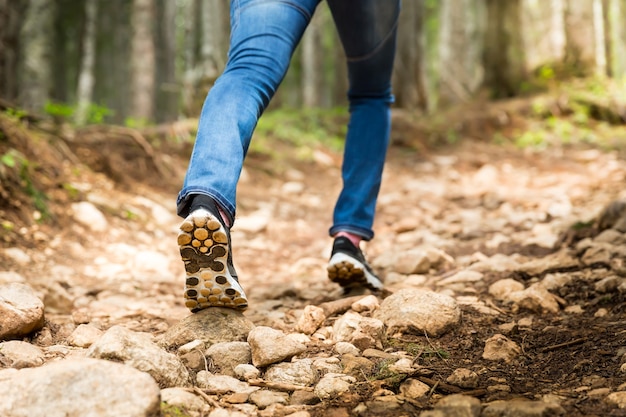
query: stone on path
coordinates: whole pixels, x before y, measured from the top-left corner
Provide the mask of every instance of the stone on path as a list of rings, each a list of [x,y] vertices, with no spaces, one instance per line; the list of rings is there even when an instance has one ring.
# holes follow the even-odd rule
[[[420,274],[427,273],[432,269],[440,269],[454,264],[454,259],[442,250],[432,247],[425,247],[421,248],[417,248],[398,253],[394,258],[390,265],[392,270],[405,275],[414,274]]]
[[[121,362],[148,373],[164,388],[178,386],[187,386],[191,383],[188,371],[177,356],[167,352],[156,345],[147,334],[134,332],[121,326],[113,326],[87,350],[87,356],[89,357]]]
[[[286,334],[279,330],[263,326],[259,326],[250,331],[248,338],[252,353],[252,361],[254,366],[261,367],[282,361],[305,351],[310,340],[307,336],[299,333]]]
[[[382,321],[388,328],[387,333],[392,334],[396,332],[405,332],[423,334],[424,332],[432,336],[440,336],[458,325],[461,319],[461,312],[456,302],[452,297],[426,290],[412,289],[403,289],[386,298],[381,304],[380,309],[375,312],[374,317]]]
[[[29,286],[19,283],[12,283],[4,285],[0,285],[0,340],[3,340],[25,336],[42,328],[44,324],[44,304]]]
[[[187,415],[191,417],[199,417],[207,415],[211,408],[202,398],[183,388],[174,387],[161,390],[161,401],[167,405],[163,408],[173,407],[183,415]],[[177,415],[173,413],[169,415]]]
[[[336,398],[341,395],[349,391],[356,381],[354,377],[343,374],[329,373],[322,377],[315,387],[314,392],[320,399],[325,400]]]
[[[364,350],[370,348],[382,348],[382,341],[384,337],[384,326],[383,322],[376,318],[365,317],[352,311],[348,311],[336,321],[333,327],[334,333],[334,339],[338,341],[349,342],[360,350]]]
[[[626,409],[626,391],[620,391],[609,394],[605,400],[610,404],[614,405],[621,409]]]
[[[461,394],[455,394],[444,397],[435,404],[434,409],[421,413],[419,417],[480,417],[482,409],[480,401],[476,398]]]
[[[105,232],[108,228],[108,222],[106,218],[98,208],[93,204],[86,201],[71,204],[71,209],[74,219],[79,223],[95,232]]]
[[[302,315],[300,316],[296,325],[296,330],[302,333],[309,335],[313,334],[324,322],[326,320],[326,316],[323,309],[319,307],[311,305],[307,305],[304,309]]]
[[[205,354],[207,358],[210,358],[214,366],[218,367],[220,373],[225,375],[234,376],[234,370],[238,365],[251,363],[251,350],[249,344],[245,342],[225,342],[214,344],[207,349]]]
[[[125,365],[96,359],[76,358],[50,363],[37,368],[24,369],[14,372],[0,371],[0,390],[2,397],[0,404],[0,414],[4,417],[30,417],[35,416],[58,417],[160,417],[160,393],[158,385],[150,375]]]
[[[504,401],[500,400],[487,404],[480,417],[556,417],[564,415],[566,411],[559,405],[554,403],[539,401],[519,400]]]
[[[311,359],[305,358],[307,359],[295,360],[291,362],[280,363],[269,367],[265,373],[264,379],[272,382],[283,383],[302,386],[310,386],[316,383],[319,378],[318,371]]]
[[[8,341],[0,343],[0,362],[7,363],[9,367],[18,369],[41,366],[44,362],[44,352],[36,346],[26,342],[20,341]]]
[[[72,333],[67,339],[67,343],[72,346],[87,348],[97,341],[97,340],[105,333],[93,325],[89,324],[80,324]]]
[[[484,351],[482,355],[483,359],[489,360],[510,362],[522,353],[521,349],[517,343],[500,334],[496,334],[486,341]]]
[[[246,341],[249,332],[254,328],[254,324],[244,316],[242,312],[227,308],[212,307],[203,310],[197,313],[189,315],[166,331],[159,339],[158,344],[169,349],[176,349],[185,344],[194,340],[200,340],[204,342],[207,347],[219,342]]]

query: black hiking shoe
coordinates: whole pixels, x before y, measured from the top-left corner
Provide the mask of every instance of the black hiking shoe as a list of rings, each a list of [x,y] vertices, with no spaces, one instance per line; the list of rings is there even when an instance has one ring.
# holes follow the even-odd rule
[[[237,275],[233,265],[229,229],[224,224],[217,207],[214,202],[211,207],[194,209],[181,225],[177,240],[180,250],[181,257],[185,265],[186,277],[184,293],[185,305],[194,313],[210,307],[221,307],[245,310],[248,306],[248,300],[238,281]]]
[[[374,291],[379,291],[383,289],[383,284],[381,280],[373,271],[367,262],[361,250],[357,247],[346,237],[340,236],[335,239],[330,260],[327,269],[329,279],[343,287],[346,291],[360,287],[364,287]]]

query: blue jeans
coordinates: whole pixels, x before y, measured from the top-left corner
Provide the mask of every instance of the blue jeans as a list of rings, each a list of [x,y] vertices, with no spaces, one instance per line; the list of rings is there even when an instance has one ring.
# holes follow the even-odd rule
[[[268,105],[286,72],[292,55],[321,0],[231,0],[230,16],[231,28],[230,46],[226,68],[209,92],[201,113],[196,140],[182,189],[177,200],[177,213],[184,218],[188,215],[191,200],[195,194],[204,194],[216,200],[233,221],[236,209],[236,187],[253,132],[259,118]],[[330,9],[347,57],[349,84],[348,94],[350,115],[342,168],[343,187],[335,207],[331,236],[341,230],[351,232],[370,240],[374,234],[372,228],[377,200],[390,134],[390,105],[393,101],[391,82],[400,0],[327,0]]]

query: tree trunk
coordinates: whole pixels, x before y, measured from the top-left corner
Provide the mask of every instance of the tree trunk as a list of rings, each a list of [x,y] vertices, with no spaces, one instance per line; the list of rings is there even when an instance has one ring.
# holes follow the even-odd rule
[[[487,10],[487,28],[485,35],[484,65],[485,71],[485,86],[489,88],[495,98],[511,97],[518,94],[526,77],[525,61],[522,35],[521,6],[520,0],[486,0]]]
[[[305,107],[317,107],[321,106],[322,87],[321,84],[323,67],[322,66],[322,56],[323,54],[321,40],[321,15],[316,13],[303,36],[301,44],[302,52],[301,56],[302,62],[302,105]]]
[[[0,52],[0,93],[0,97],[14,102],[18,96],[18,68],[21,50],[20,45],[21,42],[19,34],[24,19],[28,4],[29,3],[25,1],[5,0],[0,0]]]
[[[80,126],[88,123],[89,108],[93,101],[93,96],[95,80],[95,69],[96,27],[97,9],[98,3],[95,1],[87,1],[85,4],[85,32],[83,38],[83,51],[77,91],[77,106],[74,118],[75,123]]]
[[[404,3],[399,23],[396,59],[394,69],[394,91],[397,106],[411,110],[419,109],[425,111],[429,108],[429,103],[426,89],[424,61],[424,46],[425,36],[423,32],[424,12],[424,0],[415,0]]]
[[[170,0],[158,0],[157,5],[157,31],[156,35],[157,41],[156,55],[157,63],[157,69],[156,80],[157,90],[156,99],[157,105],[155,117],[157,122],[163,122],[175,120],[178,115],[178,105],[179,89],[176,83],[176,73],[175,69],[176,57],[176,4]]]
[[[583,75],[588,73],[593,70],[596,57],[594,25],[594,9],[593,2],[596,0],[565,0],[564,23],[566,40],[565,51],[565,61],[569,66],[575,75]]]
[[[20,104],[26,109],[33,112],[41,112],[48,99],[51,85],[51,61],[52,39],[50,35],[53,31],[54,2],[50,0],[31,0],[26,15],[26,19],[22,28],[20,36],[22,41],[23,58],[19,75]]]
[[[530,70],[534,70],[543,65],[547,64],[554,65],[563,61],[565,49],[565,37],[563,13],[564,13],[564,0],[523,0],[522,5],[522,25],[524,29],[524,45],[526,60],[526,67]]]
[[[440,80],[440,99],[442,104],[450,104],[469,100],[479,87],[482,80],[481,54],[483,50],[484,9],[482,0],[442,0],[440,12],[439,72]]]
[[[616,78],[622,78],[626,76],[626,3],[622,0],[605,0],[608,25],[607,23],[605,33],[607,33],[607,60],[610,71],[610,75]]]
[[[153,120],[155,75],[155,51],[153,33],[153,24],[155,17],[155,7],[154,0],[134,0],[132,14],[132,27],[134,32],[132,39],[132,57],[131,55],[132,66],[131,73],[133,98],[132,96],[132,108],[130,116],[143,122]]]

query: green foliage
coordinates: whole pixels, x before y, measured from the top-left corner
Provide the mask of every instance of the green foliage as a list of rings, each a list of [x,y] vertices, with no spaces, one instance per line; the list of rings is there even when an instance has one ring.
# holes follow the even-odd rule
[[[426,345],[414,342],[407,342],[392,338],[386,341],[386,346],[389,347],[407,352],[410,355],[416,357],[434,357],[442,359],[446,359],[450,356],[448,352],[443,349],[435,347],[431,345]]]
[[[12,118],[19,119],[20,119],[27,115],[27,112],[21,109],[12,108],[8,108],[3,112],[8,116]]]
[[[74,117],[77,107],[76,105],[69,105],[64,103],[52,102],[48,101],[44,106],[44,111],[49,115],[55,118],[67,121]],[[113,115],[114,113],[110,108],[93,103],[88,105],[87,114],[87,123],[92,124],[101,124],[105,122],[106,117]]]
[[[298,160],[308,160],[312,157],[314,150],[320,147],[326,147],[336,151],[342,151],[346,131],[347,113],[344,108],[330,110],[326,109],[309,109],[303,110],[283,109],[266,112],[259,120],[250,148],[251,152],[277,158],[284,156],[279,154],[275,145],[275,140],[283,143],[296,148],[295,155]]]
[[[27,195],[32,198],[34,206],[41,216],[36,220],[46,220],[51,216],[46,202],[48,198],[43,192],[36,188],[32,180],[31,173],[34,166],[25,156],[15,149],[10,149],[0,157],[0,164],[17,171],[20,179],[22,188]]]
[[[161,402],[161,417],[192,417],[187,412],[187,411],[182,408],[169,404],[165,402]]]
[[[124,120],[124,125],[127,127],[136,129],[145,127],[149,125],[150,124],[148,120],[144,119],[128,117]]]

